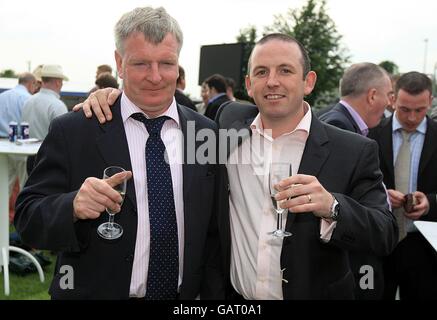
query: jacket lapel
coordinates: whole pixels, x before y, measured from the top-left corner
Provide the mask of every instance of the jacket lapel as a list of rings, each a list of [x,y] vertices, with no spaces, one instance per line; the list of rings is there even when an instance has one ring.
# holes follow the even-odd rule
[[[329,155],[329,150],[326,144],[329,140],[321,122],[313,114],[312,119],[309,136],[308,136],[298,172],[300,174],[304,174],[308,175],[317,176],[319,172]]]
[[[436,149],[436,141],[435,137],[437,137],[437,131],[432,119],[427,118],[427,128],[425,136],[425,138],[421,155],[419,166],[418,177],[422,176],[423,172]]]
[[[388,177],[394,177],[394,170],[393,147],[393,134],[392,130],[393,124],[393,115],[382,127],[380,133],[381,137],[375,137],[379,142],[380,156],[380,160],[387,169]],[[394,188],[394,181],[392,181],[393,185]]]
[[[102,133],[96,140],[97,147],[99,150],[107,166],[119,166],[128,171],[132,171],[132,169],[126,135],[121,115],[120,104],[121,99],[119,98],[111,109],[113,113],[113,120],[101,125]],[[127,183],[126,197],[131,203],[132,207],[136,209],[136,201],[133,176],[133,178],[129,179]]]

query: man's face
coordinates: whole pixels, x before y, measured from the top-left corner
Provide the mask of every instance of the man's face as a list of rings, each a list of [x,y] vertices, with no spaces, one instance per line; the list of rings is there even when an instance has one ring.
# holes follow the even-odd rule
[[[137,106],[151,116],[156,116],[161,114],[166,111],[172,102],[175,91],[178,74],[178,50],[179,46],[175,37],[171,34],[167,34],[161,43],[154,44],[146,40],[142,33],[134,33],[127,38],[124,43],[124,53],[122,57],[119,52],[115,51],[115,57],[119,74],[123,81],[123,89],[128,98]]]
[[[311,92],[315,84],[316,76],[314,72],[309,72],[305,79],[303,76],[302,55],[297,44],[283,41],[277,39],[273,39],[261,45],[257,45],[252,53],[250,70],[249,74],[246,78],[246,86],[249,94],[254,100],[259,109],[261,114],[264,119],[274,120],[294,117],[302,108],[303,98]]]
[[[398,120],[401,124],[404,130],[408,132],[414,132],[424,118],[432,103],[432,96],[430,92],[426,90],[417,95],[412,95],[401,89],[400,89],[397,95],[395,102],[394,107],[396,111],[396,116]]]
[[[369,110],[367,117],[367,124],[369,128],[373,128],[378,125],[387,106],[389,106],[392,102],[393,91],[392,84],[388,76],[385,76],[383,81],[381,85],[374,90],[376,90],[374,93],[372,106]]]

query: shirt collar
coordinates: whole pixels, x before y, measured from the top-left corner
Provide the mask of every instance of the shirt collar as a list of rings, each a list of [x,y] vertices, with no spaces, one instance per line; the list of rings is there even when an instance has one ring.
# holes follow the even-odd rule
[[[345,106],[348,111],[351,115],[357,124],[359,128],[362,135],[367,136],[367,135],[369,131],[368,127],[362,118],[356,110],[344,100],[340,100],[340,103]]]
[[[134,104],[127,96],[123,91],[121,99],[121,114],[123,122],[124,123],[130,118],[132,114],[136,113],[140,113],[144,114],[146,118],[150,118],[145,112]],[[172,102],[169,108],[163,113],[158,116],[166,116],[172,119],[176,123],[179,128],[180,124],[179,116],[176,103],[174,96]]]
[[[285,133],[281,136],[289,135],[293,134],[298,131],[303,132],[306,134],[306,138],[309,135],[312,118],[312,114],[311,109],[308,103],[304,101],[304,112],[305,112],[304,116],[293,131]],[[264,135],[264,130],[260,114],[258,114],[251,124],[250,127],[252,130],[257,132],[262,135]],[[267,136],[271,136],[270,134]]]
[[[60,95],[56,92],[50,89],[46,88],[41,88],[39,92],[49,94],[54,96],[59,99],[60,97]]]
[[[397,117],[397,113],[396,110],[393,114],[393,120],[392,131],[393,133],[402,129],[402,125],[401,124],[398,120]],[[417,128],[416,127],[416,132],[418,132],[422,134],[426,134],[427,124],[427,119],[425,116],[424,118]]]
[[[208,104],[213,102],[223,96],[227,94],[225,93],[220,93],[218,94],[212,98],[210,100],[209,98]]]

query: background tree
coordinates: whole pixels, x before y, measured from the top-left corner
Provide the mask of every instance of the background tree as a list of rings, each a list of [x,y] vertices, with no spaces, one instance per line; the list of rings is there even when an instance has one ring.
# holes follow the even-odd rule
[[[288,34],[299,40],[308,51],[311,61],[312,69],[316,72],[318,77],[315,89],[306,99],[314,108],[322,107],[328,104],[332,104],[338,96],[339,81],[343,73],[345,67],[349,62],[349,57],[345,55],[346,50],[341,44],[342,36],[337,32],[335,24],[326,11],[326,0],[310,0],[300,9],[291,9],[284,15],[278,15],[274,17],[274,21],[272,25],[266,28],[266,33],[277,32]]]
[[[18,76],[15,72],[14,70],[10,69],[6,69],[0,72],[0,77],[7,78],[18,78]]]
[[[397,64],[392,61],[388,60],[385,60],[381,62],[380,61],[379,66],[386,70],[389,74],[394,75],[400,74],[399,73],[399,68]]]
[[[238,43],[244,43],[243,50],[243,57],[242,61],[241,72],[240,87],[236,88],[234,94],[237,99],[247,100],[251,100],[247,93],[245,86],[245,77],[247,73],[247,66],[250,54],[257,40],[257,31],[255,26],[251,25],[241,30],[236,39]]]

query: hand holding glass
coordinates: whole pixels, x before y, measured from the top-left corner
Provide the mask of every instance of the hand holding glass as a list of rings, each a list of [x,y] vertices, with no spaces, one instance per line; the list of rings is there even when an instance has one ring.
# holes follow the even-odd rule
[[[270,165],[269,178],[269,187],[270,195],[272,203],[277,215],[277,225],[276,230],[268,233],[274,236],[281,238],[293,235],[290,232],[283,230],[283,226],[282,217],[283,213],[287,211],[287,209],[280,208],[280,203],[283,201],[276,201],[275,196],[278,192],[275,187],[280,181],[291,176],[292,172],[292,168],[290,163],[281,163],[277,162]]]
[[[98,233],[102,238],[110,240],[118,239],[123,233],[123,228],[118,224],[114,222],[114,215],[117,213],[112,211],[108,208],[106,208],[106,211],[109,215],[109,221],[100,225],[98,228]],[[103,179],[109,178],[118,173],[125,172],[124,168],[113,166],[104,169]],[[126,191],[127,179],[125,179],[120,183],[112,188],[121,194],[122,200],[120,207],[123,203]]]

